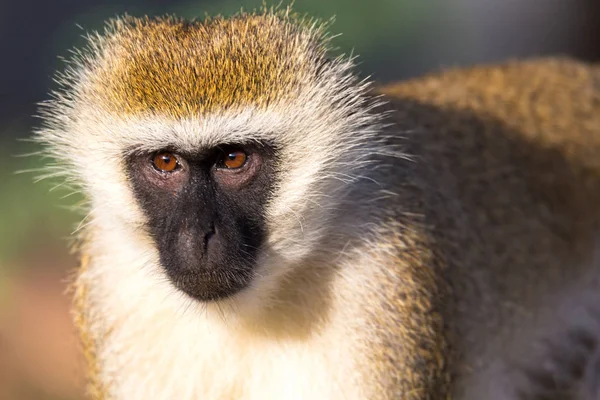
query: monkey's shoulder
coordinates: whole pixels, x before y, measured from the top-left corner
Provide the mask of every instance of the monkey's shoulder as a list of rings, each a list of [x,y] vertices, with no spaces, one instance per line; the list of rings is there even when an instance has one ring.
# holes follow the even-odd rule
[[[597,110],[600,108],[600,66],[583,62],[568,58],[544,58],[521,61],[511,61],[499,64],[483,65],[465,68],[452,68],[404,82],[392,83],[377,89],[393,100],[406,99],[435,104],[441,106],[458,107],[489,112],[488,107],[492,105],[497,106],[499,115],[508,110],[529,115],[534,111],[538,111],[541,117],[551,118],[555,120],[562,114],[572,111],[573,107],[566,107],[565,101],[575,101],[578,106],[587,104],[586,108]],[[531,108],[532,102],[546,107],[560,105],[551,113],[545,113]]]
[[[600,146],[600,66],[563,58],[549,58],[526,61],[515,61],[502,64],[453,69],[406,82],[391,84],[380,89],[388,98],[392,106],[398,110],[397,120],[418,117],[418,124],[426,126],[443,118],[448,131],[471,127],[480,131],[479,138],[495,134],[492,129],[499,124],[530,141],[545,142],[550,146],[563,146],[567,142],[585,143],[585,147]],[[487,128],[483,130],[476,120],[481,121]],[[450,119],[447,114],[454,114]]]
[[[600,67],[567,59],[541,59],[453,70],[379,89],[389,98],[395,130],[403,138],[402,143],[406,152],[417,160],[416,173],[429,185],[455,195],[495,220],[510,220],[506,215],[489,216],[490,212],[535,209],[545,205],[555,213],[568,209],[569,218],[577,208],[588,213],[600,197]]]

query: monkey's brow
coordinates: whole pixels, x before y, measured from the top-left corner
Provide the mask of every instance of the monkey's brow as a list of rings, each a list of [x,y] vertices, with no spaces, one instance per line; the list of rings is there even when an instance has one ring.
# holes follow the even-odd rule
[[[273,139],[260,139],[250,138],[252,139],[223,141],[219,143],[202,146],[203,145],[196,146],[192,149],[188,146],[181,146],[175,143],[170,142],[163,145],[157,145],[149,147],[145,144],[141,144],[128,147],[123,153],[126,156],[138,156],[150,154],[160,151],[167,151],[191,157],[197,157],[208,154],[231,147],[256,148],[271,150],[277,150],[279,147]]]

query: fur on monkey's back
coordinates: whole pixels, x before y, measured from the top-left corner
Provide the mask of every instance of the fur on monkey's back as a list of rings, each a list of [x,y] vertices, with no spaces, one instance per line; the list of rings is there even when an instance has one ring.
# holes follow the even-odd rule
[[[406,152],[413,155],[415,163],[407,163],[394,171],[405,187],[405,204],[414,204],[405,210],[423,215],[422,227],[441,268],[438,273],[453,301],[438,305],[444,314],[450,343],[455,352],[454,372],[468,377],[493,371],[491,365],[501,360],[519,374],[556,357],[570,357],[566,354],[554,354],[545,341],[565,343],[572,334],[593,337],[600,344],[599,308],[595,294],[600,288],[600,74],[600,67],[565,59],[543,59],[452,70],[380,89],[392,102],[395,126],[407,132],[402,142]],[[569,374],[567,363],[550,372],[549,381],[564,381]],[[458,392],[476,398],[482,395],[467,378]],[[575,320],[588,312],[597,317],[595,322]],[[567,389],[578,390],[574,377]],[[492,396],[490,386],[482,390]],[[536,326],[544,327],[545,332],[537,331]],[[528,388],[523,392],[534,393],[534,389]],[[511,372],[505,378],[514,381]],[[523,353],[532,360],[523,360]]]

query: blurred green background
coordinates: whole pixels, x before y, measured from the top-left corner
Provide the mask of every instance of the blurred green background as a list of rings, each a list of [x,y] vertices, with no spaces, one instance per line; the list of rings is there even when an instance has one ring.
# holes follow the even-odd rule
[[[35,103],[48,98],[47,91],[55,87],[52,77],[54,70],[62,68],[59,56],[68,57],[70,49],[83,44],[82,33],[92,30],[101,30],[105,19],[126,12],[133,15],[173,13],[189,17],[202,17],[206,14],[231,14],[242,8],[251,10],[261,6],[262,1],[170,1],[166,0],[90,1],[83,0],[25,1],[0,0],[0,399],[21,400],[80,399],[82,395],[81,367],[68,314],[68,299],[64,292],[66,278],[76,262],[67,252],[67,239],[81,217],[69,211],[68,207],[79,200],[62,189],[50,190],[56,183],[45,181],[34,183],[35,173],[15,174],[15,171],[37,169],[43,164],[40,157],[19,157],[40,150],[37,146],[21,139],[28,138],[39,122],[33,116],[36,111]],[[360,54],[357,73],[382,81],[405,79],[446,67],[552,54],[565,54],[587,60],[600,60],[600,1],[596,0],[331,0],[296,0],[294,7],[296,11],[327,19],[335,17],[332,33],[343,33],[334,40],[340,52]]]

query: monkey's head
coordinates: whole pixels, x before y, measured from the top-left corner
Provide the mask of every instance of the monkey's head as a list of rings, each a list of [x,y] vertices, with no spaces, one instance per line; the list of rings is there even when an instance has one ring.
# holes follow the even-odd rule
[[[44,109],[45,124],[39,134],[61,166],[59,170],[81,186],[89,199],[91,230],[120,236],[130,248],[149,242],[155,269],[168,277],[168,283],[200,301],[219,300],[247,290],[270,290],[291,270],[302,265],[311,257],[329,250],[335,241],[330,227],[355,177],[369,163],[375,144],[372,135],[377,128],[377,117],[370,111],[374,103],[366,93],[366,85],[352,75],[350,59],[328,59],[328,39],[321,25],[298,21],[285,13],[267,12],[255,15],[240,14],[232,18],[190,22],[174,18],[138,19],[129,17],[112,21],[104,34],[91,37],[88,48],[77,55],[61,79],[62,88]]]

